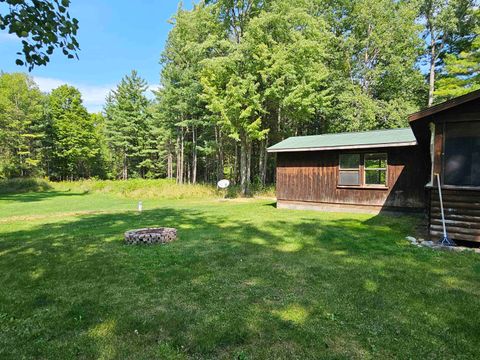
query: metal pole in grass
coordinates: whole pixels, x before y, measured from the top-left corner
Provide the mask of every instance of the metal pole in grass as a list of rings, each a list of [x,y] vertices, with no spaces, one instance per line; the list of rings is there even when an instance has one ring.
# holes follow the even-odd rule
[[[441,210],[441,214],[443,230],[443,238],[441,239],[441,243],[442,245],[451,246],[455,246],[455,244],[452,240],[448,238],[446,227],[444,211],[443,200],[441,186],[439,173],[436,173],[437,184],[439,195],[440,206]]]

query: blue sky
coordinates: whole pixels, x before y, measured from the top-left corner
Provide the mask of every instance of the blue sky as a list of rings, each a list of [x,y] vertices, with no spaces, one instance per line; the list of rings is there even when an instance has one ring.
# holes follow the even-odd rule
[[[137,70],[142,77],[146,79],[151,88],[158,86],[161,66],[158,62],[171,26],[168,21],[176,11],[179,1],[173,0],[71,0],[70,13],[80,21],[80,27],[78,38],[81,49],[79,53],[80,60],[68,60],[57,51],[47,66],[36,68],[30,73],[43,91],[48,91],[62,84],[67,83],[78,87],[83,95],[85,105],[92,112],[101,110],[105,96],[121,79],[133,69]],[[16,53],[21,48],[20,40],[0,30],[0,70],[5,72],[26,71],[26,68],[15,65]],[[190,9],[192,1],[183,2]]]

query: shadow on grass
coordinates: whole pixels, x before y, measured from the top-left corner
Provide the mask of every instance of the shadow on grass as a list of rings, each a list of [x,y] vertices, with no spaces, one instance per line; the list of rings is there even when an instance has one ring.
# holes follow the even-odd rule
[[[0,278],[3,285],[0,303],[0,324],[5,331],[0,336],[0,355],[16,351],[20,357],[105,358],[126,357],[144,358],[177,356],[196,357],[231,357],[243,353],[255,358],[392,357],[401,353],[406,357],[451,357],[457,354],[473,355],[478,345],[479,315],[471,304],[478,304],[479,268],[469,256],[435,253],[426,249],[408,248],[400,240],[403,235],[397,218],[376,217],[366,220],[345,217],[326,220],[304,216],[291,221],[286,213],[273,220],[258,220],[260,213],[234,221],[219,210],[210,213],[189,209],[163,208],[136,213],[84,215],[74,220],[36,226],[28,230],[14,231],[0,237]],[[179,239],[166,246],[130,247],[123,244],[122,233],[129,229],[154,226],[177,227]]]
[[[271,202],[263,204],[263,206],[276,208],[277,207],[277,203],[275,202]]]
[[[22,203],[24,202],[28,203],[29,202],[36,202],[44,200],[50,199],[61,196],[62,197],[75,197],[82,196],[88,194],[88,192],[76,192],[78,193],[67,191],[46,191],[44,192],[32,192],[9,194],[0,194],[0,201],[2,200],[18,202]]]

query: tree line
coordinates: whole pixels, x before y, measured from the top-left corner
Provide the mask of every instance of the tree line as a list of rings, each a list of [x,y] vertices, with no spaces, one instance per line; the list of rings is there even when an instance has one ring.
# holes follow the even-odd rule
[[[145,81],[133,70],[107,98],[104,113],[89,113],[83,104],[80,91],[71,85],[62,85],[47,94],[41,92],[31,77],[23,73],[0,73],[0,178],[27,177],[45,176],[53,180],[74,180],[90,178],[107,178],[158,177],[162,176],[157,141],[158,126],[154,125],[153,104],[145,95],[146,87]]]
[[[2,74],[0,80],[0,173],[1,177],[44,175],[53,179],[157,177],[175,178],[179,182],[212,182],[225,177],[240,185],[246,195],[252,182],[259,185],[274,181],[274,159],[266,153],[267,147],[289,136],[402,127],[407,126],[406,116],[418,109],[480,87],[479,10],[475,0],[420,0],[416,1],[380,0],[304,0],[293,2],[285,0],[219,0],[198,2],[190,11],[180,7],[172,20],[172,28],[160,60],[162,65],[160,87],[152,101],[146,97],[147,84],[134,70],[108,95],[102,114],[88,114],[77,89],[65,85],[43,95],[28,76],[20,74]]]

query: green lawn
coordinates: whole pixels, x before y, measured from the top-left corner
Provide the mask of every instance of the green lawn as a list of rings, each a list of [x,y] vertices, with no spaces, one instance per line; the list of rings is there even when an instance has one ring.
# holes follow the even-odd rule
[[[48,192],[0,195],[0,359],[7,359],[162,359],[207,358],[242,359],[445,358],[477,358],[480,347],[480,256],[476,254],[439,252],[410,246],[404,237],[413,233],[417,218],[277,210],[269,200],[146,200],[142,214],[135,212],[136,200],[107,194],[52,190]],[[166,246],[129,247],[122,244],[123,232],[129,229],[161,225],[179,228],[179,240]]]

